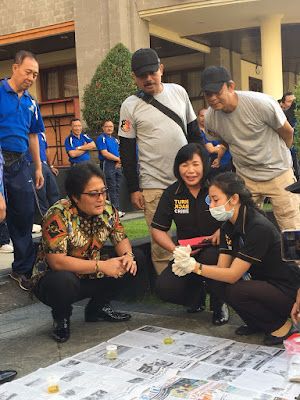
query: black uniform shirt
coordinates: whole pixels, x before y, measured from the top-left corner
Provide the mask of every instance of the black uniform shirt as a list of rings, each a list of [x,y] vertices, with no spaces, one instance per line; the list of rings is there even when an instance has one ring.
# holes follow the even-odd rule
[[[224,223],[221,229],[219,252],[230,255],[251,263],[251,267],[248,271],[251,275],[252,279],[267,281],[277,286],[288,295],[294,298],[300,282],[300,270],[296,263],[283,261],[281,255],[280,234],[274,225],[264,216],[252,207],[241,206],[239,212],[235,225],[228,221]]]
[[[171,226],[173,219],[177,228],[177,235],[178,239],[188,239],[201,236],[208,236],[213,234],[216,230],[220,228],[221,224],[212,217],[209,211],[209,208],[205,201],[208,191],[208,187],[203,187],[198,194],[197,198],[194,197],[184,183],[177,181],[165,190],[161,198],[153,219],[151,226],[162,231],[168,231]]]

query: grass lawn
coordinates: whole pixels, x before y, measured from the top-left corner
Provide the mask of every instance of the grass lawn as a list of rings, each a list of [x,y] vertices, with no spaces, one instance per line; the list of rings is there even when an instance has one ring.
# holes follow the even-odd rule
[[[138,218],[140,219],[136,219],[122,222],[122,224],[124,227],[126,232],[129,239],[129,240],[133,240],[135,239],[149,236],[149,232],[147,224],[144,218]],[[173,221],[172,228],[172,229],[176,229],[174,222]]]

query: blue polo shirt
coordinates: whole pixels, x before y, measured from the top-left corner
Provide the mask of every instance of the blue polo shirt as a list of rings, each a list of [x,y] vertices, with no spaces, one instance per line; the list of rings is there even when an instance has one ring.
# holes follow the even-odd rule
[[[47,162],[47,156],[45,151],[48,147],[45,134],[43,132],[39,132],[38,134],[39,146],[40,152],[40,156],[41,162]],[[33,160],[29,151],[30,150],[27,150],[26,155],[26,157],[29,162],[33,162]]]
[[[96,142],[96,145],[99,153],[102,157],[102,159],[107,160],[101,153],[101,150],[106,150],[117,157],[121,157],[119,155],[119,143],[117,139],[115,137],[107,135],[103,132],[98,138]],[[100,155],[99,158],[100,160]]]
[[[33,99],[32,99],[26,89],[20,99],[19,98],[17,93],[11,88],[6,79],[1,81],[0,92],[0,138],[1,146],[3,150],[19,152],[20,153],[26,152],[29,146],[29,142],[28,133],[37,133],[41,131],[45,131],[45,129],[37,102]]]
[[[76,150],[76,147],[84,145],[85,143],[89,143],[93,141],[89,135],[81,133],[79,138],[71,131],[70,135],[65,139],[65,148],[67,153],[71,150]],[[69,156],[69,159],[70,163],[77,163],[83,161],[89,161],[90,159],[89,151],[85,151],[83,154],[77,157],[73,157],[73,158]]]
[[[231,154],[227,148],[220,162],[220,166],[223,165],[227,165],[231,158],[232,158]],[[201,131],[203,136],[204,142],[204,144],[208,143],[212,143],[214,147],[220,144],[218,141],[211,141],[207,139],[204,131],[202,129]],[[212,162],[217,158],[217,154],[211,154],[207,152],[208,154],[211,162]]]

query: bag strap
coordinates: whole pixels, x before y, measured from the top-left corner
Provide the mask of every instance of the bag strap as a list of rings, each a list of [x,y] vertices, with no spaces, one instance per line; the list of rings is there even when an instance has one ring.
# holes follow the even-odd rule
[[[146,102],[146,103],[151,105],[166,115],[179,125],[183,132],[186,137],[187,137],[187,135],[182,119],[172,110],[158,101],[152,96],[147,94],[141,90],[140,90],[135,93],[136,96]]]

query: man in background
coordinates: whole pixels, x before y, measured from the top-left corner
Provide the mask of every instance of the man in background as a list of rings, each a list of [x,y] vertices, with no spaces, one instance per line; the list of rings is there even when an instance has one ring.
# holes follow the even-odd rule
[[[119,131],[121,161],[131,195],[131,201],[136,208],[144,211],[145,218],[150,231],[151,222],[163,191],[176,180],[173,171],[174,160],[179,149],[189,142],[199,142],[204,145],[203,138],[198,125],[197,119],[187,93],[183,87],[176,84],[162,83],[163,66],[156,52],[149,48],[136,50],[131,59],[132,74],[140,89],[138,93],[127,98],[121,105]],[[158,275],[165,269],[172,257],[171,253],[157,245],[151,237],[152,262]],[[167,115],[153,105],[158,102],[172,112]],[[137,170],[136,143],[138,147],[139,176]]]
[[[122,178],[122,174],[121,163],[119,152],[119,143],[117,139],[113,136],[114,128],[113,122],[108,120],[104,122],[103,128],[103,132],[98,138],[96,142],[97,149],[104,159],[103,164],[103,171],[105,175],[106,184],[108,189],[109,197],[111,202],[116,208],[118,212],[120,218],[126,214],[120,210],[119,205],[119,192]]]
[[[82,133],[82,128],[81,121],[77,118],[73,118],[70,123],[71,127],[71,132],[69,136],[65,140],[65,149],[68,154],[71,165],[72,166],[82,161],[89,161],[90,159],[89,150],[92,150],[96,148],[96,146],[94,142],[88,134]]]
[[[14,259],[12,267],[11,277],[18,282],[20,287],[25,290],[29,290],[29,282],[35,257],[35,248],[31,236],[34,214],[34,199],[32,181],[25,154],[28,148],[35,165],[36,189],[40,189],[44,182],[39,154],[39,145],[37,133],[45,129],[36,99],[27,92],[36,80],[39,72],[39,66],[36,56],[29,52],[22,50],[16,54],[12,68],[12,78],[2,80],[0,88],[0,142],[5,163],[4,170],[4,179],[5,193],[7,197],[7,205],[6,218],[10,235],[14,248]]]

